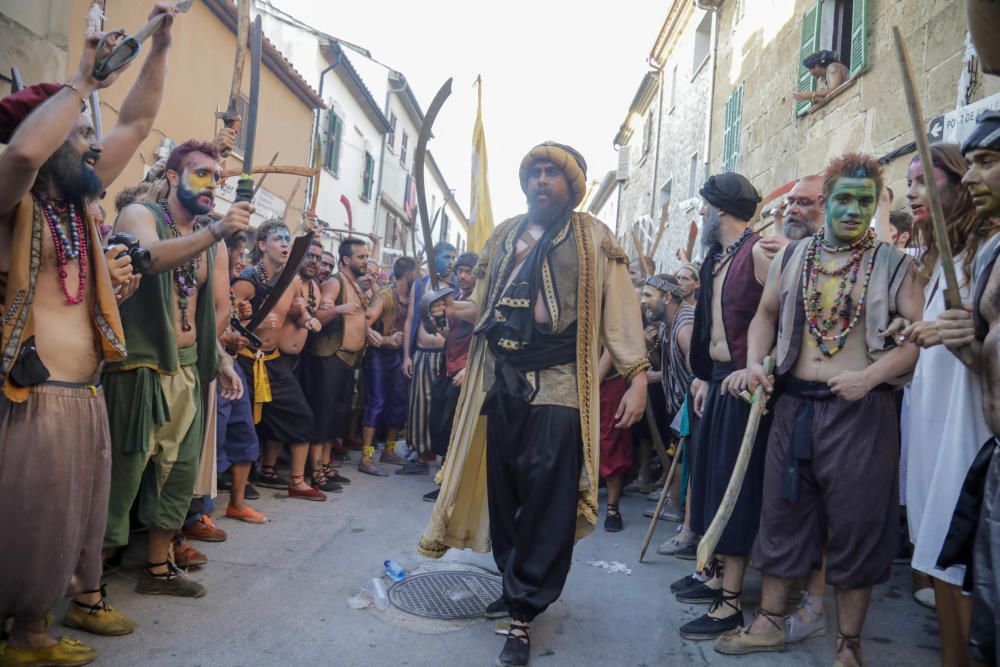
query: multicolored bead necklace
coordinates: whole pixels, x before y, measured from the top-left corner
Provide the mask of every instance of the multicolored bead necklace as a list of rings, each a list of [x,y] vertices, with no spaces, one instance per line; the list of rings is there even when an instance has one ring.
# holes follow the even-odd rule
[[[82,302],[85,296],[87,269],[89,264],[85,221],[77,213],[73,203],[69,203],[67,209],[69,235],[64,229],[58,212],[51,199],[39,193],[32,193],[40,207],[50,230],[57,262],[58,280],[67,305],[76,305]],[[76,296],[70,296],[66,284],[68,275],[67,267],[69,260],[79,260],[78,289]]]
[[[197,273],[201,266],[202,258],[200,253],[195,257],[184,264],[174,269],[173,273],[181,317],[181,331],[188,332],[192,330],[189,317],[189,299],[194,296],[198,285],[198,278]],[[171,213],[167,199],[163,198],[158,202],[164,213],[164,217],[173,237],[178,238],[184,236],[177,226]]]
[[[847,338],[858,322],[862,314],[874,264],[875,252],[869,254],[863,285],[856,304],[852,296],[865,254],[875,246],[875,237],[873,229],[847,246],[832,246],[827,243],[822,230],[809,240],[802,275],[802,291],[806,314],[806,321],[809,333],[816,340],[818,348],[823,355],[829,358],[842,349]],[[840,277],[840,284],[828,314],[824,315],[822,301],[821,276]],[[821,253],[823,249],[833,252],[851,252],[850,260],[843,266],[827,269],[821,264]],[[841,328],[840,333],[830,334],[834,327],[839,324]]]
[[[262,261],[254,266],[257,277],[261,284],[265,286],[269,285],[270,281],[270,277],[267,272]]]

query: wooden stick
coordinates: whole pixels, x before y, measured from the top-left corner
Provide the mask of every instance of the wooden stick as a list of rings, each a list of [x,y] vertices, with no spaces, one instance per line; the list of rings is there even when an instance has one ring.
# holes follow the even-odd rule
[[[650,404],[647,400],[645,411],[645,417],[649,425],[652,440],[660,461],[661,465],[665,470],[669,465],[669,458],[666,453],[665,445],[652,409]]]
[[[681,456],[687,438],[683,437],[678,444],[666,478],[655,512],[648,529],[640,553],[639,562],[642,562],[652,538],[669,489],[674,476],[677,464]]]
[[[943,293],[947,309],[963,309],[947,227],[935,179],[927,177],[925,184],[931,208],[932,227],[939,251],[939,257],[945,282]],[[898,26],[893,26],[893,33],[903,84],[904,91],[919,156],[925,172],[932,172],[933,160],[926,134],[924,117],[913,77],[911,63],[907,47]],[[966,346],[954,352],[968,367],[974,364],[970,347]]]
[[[697,550],[697,570],[701,571],[712,558],[716,547],[723,532],[730,519],[741,490],[749,463],[759,424],[767,399],[763,385],[759,384],[753,394],[753,401],[745,431],[738,455],[727,489],[716,513],[708,529],[699,542]],[[774,359],[770,356],[765,358],[763,363],[766,374],[770,375],[774,368]]]
[[[649,267],[646,262],[647,257],[643,253],[638,237],[634,229],[631,232],[633,244],[638,255],[638,259],[643,278],[650,276],[654,271],[656,267]]]
[[[659,220],[658,229],[651,249],[650,256],[655,263],[655,258],[659,248],[665,230],[665,226],[667,219],[667,212],[665,207]]]

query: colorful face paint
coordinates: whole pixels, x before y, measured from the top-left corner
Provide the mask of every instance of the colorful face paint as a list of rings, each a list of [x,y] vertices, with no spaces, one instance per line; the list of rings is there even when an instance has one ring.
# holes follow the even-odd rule
[[[826,203],[826,236],[828,241],[838,245],[849,244],[867,232],[877,204],[877,198],[875,181],[868,178],[854,178],[842,177],[837,179]]]

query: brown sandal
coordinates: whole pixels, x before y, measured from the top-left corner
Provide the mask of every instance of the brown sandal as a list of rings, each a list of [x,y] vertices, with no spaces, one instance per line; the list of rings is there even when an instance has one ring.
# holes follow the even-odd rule
[[[863,667],[863,663],[861,659],[861,650],[860,635],[848,636],[839,631],[836,643],[836,648],[838,655],[845,647],[851,652],[852,656],[851,662],[844,662],[839,659],[834,663],[834,667]]]

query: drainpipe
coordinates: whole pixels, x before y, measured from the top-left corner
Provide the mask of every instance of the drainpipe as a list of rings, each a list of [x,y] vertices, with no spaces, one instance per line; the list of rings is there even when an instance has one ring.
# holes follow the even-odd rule
[[[376,199],[372,233],[377,235],[377,228],[379,221],[381,199],[384,167],[384,161],[387,142],[387,133],[383,133],[380,150],[379,169],[375,195]],[[407,83],[405,77],[402,73],[396,72],[399,76],[401,80],[401,87],[396,88],[392,85],[391,78],[386,94],[384,113],[388,119],[390,112],[390,99],[392,94],[397,94],[405,90]],[[413,235],[415,238],[416,227],[414,225]],[[381,261],[381,258],[377,258],[376,261]],[[389,72],[394,72],[390,68]]]
[[[703,165],[706,178],[710,167],[710,159],[712,124],[712,119],[714,102],[715,82],[717,67],[718,30],[719,16],[718,11],[714,9],[708,9],[712,13],[711,58],[711,68],[709,84],[709,90],[707,98],[708,102],[708,109],[706,115],[706,124],[704,146],[703,152],[704,160]]]
[[[654,148],[654,161],[652,191],[650,209],[650,216],[653,221],[657,221],[658,217],[656,211],[658,187],[657,188],[661,132],[663,115],[663,79],[664,65],[660,64],[651,54],[648,60],[648,64],[653,70],[657,72],[659,92],[658,105],[658,112],[655,145]],[[656,258],[652,258],[654,262]]]
[[[320,121],[322,110],[317,108],[315,112],[311,139],[310,137],[309,165],[315,164],[316,158],[315,151],[319,149],[316,139],[319,134]],[[325,80],[325,76],[336,68],[342,61],[342,53],[338,49],[338,53],[335,62],[321,71],[319,79],[318,96],[322,101]],[[319,173],[309,179],[308,197],[307,208],[312,204],[311,199],[314,188],[313,179],[319,179],[322,175]]]

